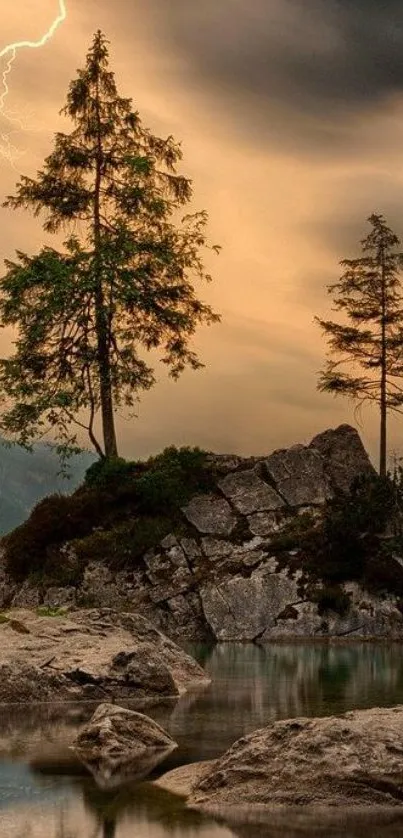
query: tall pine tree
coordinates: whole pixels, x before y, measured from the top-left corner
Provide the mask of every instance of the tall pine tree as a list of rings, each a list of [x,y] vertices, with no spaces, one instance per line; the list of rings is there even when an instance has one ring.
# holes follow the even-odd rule
[[[332,394],[350,396],[357,404],[376,403],[380,412],[380,444],[379,467],[380,475],[385,476],[387,472],[387,415],[390,410],[399,412],[403,402],[403,300],[401,282],[402,255],[399,251],[400,240],[387,225],[383,215],[372,214],[368,220],[371,226],[369,234],[362,242],[362,257],[342,260],[343,273],[339,281],[327,288],[333,297],[334,309],[343,313],[345,322],[341,323],[315,318],[327,338],[331,357],[320,375],[318,389]]]
[[[198,369],[202,365],[190,345],[197,325],[217,323],[219,316],[197,298],[192,281],[212,279],[203,268],[201,250],[208,247],[205,230],[208,215],[202,212],[181,217],[180,208],[192,199],[191,181],[177,173],[176,167],[182,156],[181,149],[171,136],[161,140],[144,127],[130,99],[118,96],[114,75],[110,70],[107,40],[97,31],[84,68],[70,85],[66,105],[61,112],[74,123],[71,134],[56,133],[54,148],[36,179],[21,177],[15,196],[9,197],[3,206],[32,209],[35,215],[45,212],[44,229],[52,234],[64,230],[67,237],[61,251],[46,247],[33,257],[18,251],[16,262],[6,261],[7,272],[0,282],[0,321],[18,329],[14,355],[0,361],[0,386],[8,406],[1,420],[2,431],[26,444],[51,428],[63,451],[76,446],[78,425],[85,427],[98,454],[110,458],[118,455],[114,415],[119,407],[133,408],[140,391],[151,387],[155,381],[154,369],[146,359],[146,352],[157,348],[174,379],[187,367]],[[97,438],[96,418],[101,415],[102,440]]]

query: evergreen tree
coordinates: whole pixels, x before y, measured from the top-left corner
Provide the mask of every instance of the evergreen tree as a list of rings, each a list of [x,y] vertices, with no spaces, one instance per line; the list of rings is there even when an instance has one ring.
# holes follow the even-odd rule
[[[21,177],[15,196],[8,197],[3,206],[32,209],[35,215],[45,212],[44,230],[53,233],[66,232],[62,252],[46,246],[34,257],[17,251],[17,262],[6,261],[6,274],[0,282],[0,317],[2,324],[18,328],[14,355],[0,361],[0,387],[8,403],[1,422],[2,430],[25,444],[52,429],[62,451],[73,450],[77,441],[77,425],[85,427],[99,456],[117,457],[115,414],[119,407],[133,408],[140,392],[155,384],[154,368],[145,360],[146,352],[157,348],[174,379],[187,367],[199,369],[202,365],[189,344],[198,325],[218,322],[219,316],[197,298],[191,279],[210,280],[199,253],[208,246],[205,232],[207,213],[180,216],[180,208],[192,199],[191,181],[175,172],[182,155],[180,146],[171,136],[161,140],[144,127],[130,99],[118,96],[114,75],[110,70],[107,42],[99,30],[88,53],[85,67],[70,85],[66,105],[61,112],[74,123],[71,134],[56,133],[53,150],[35,179]],[[100,411],[103,443],[97,439],[94,424]]]
[[[379,469],[381,477],[386,475],[387,435],[387,414],[389,410],[400,412],[403,401],[403,390],[401,380],[403,373],[403,302],[400,274],[402,263],[402,255],[397,249],[401,242],[387,225],[383,215],[372,214],[368,220],[371,226],[368,236],[361,242],[363,255],[355,259],[346,259],[341,262],[344,271],[339,281],[327,288],[333,297],[334,309],[343,313],[347,322],[339,323],[315,318],[327,338],[331,356],[335,356],[336,360],[329,359],[325,369],[320,375],[318,386],[319,390],[350,397],[359,404],[370,402],[377,404],[380,411],[380,448]]]

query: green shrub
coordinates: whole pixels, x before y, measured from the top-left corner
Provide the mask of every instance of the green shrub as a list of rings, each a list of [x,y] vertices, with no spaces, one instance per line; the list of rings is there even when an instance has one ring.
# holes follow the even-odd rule
[[[338,585],[323,585],[314,592],[313,596],[313,600],[317,602],[318,609],[318,613],[321,617],[331,611],[343,616],[347,615],[350,609],[351,604],[351,600],[348,594]]]
[[[49,552],[52,547],[85,535],[104,518],[108,508],[108,500],[103,494],[92,491],[85,492],[78,490],[73,496],[54,495],[44,499],[35,507],[26,521],[12,532],[5,536],[3,542],[7,568],[17,579],[24,578],[29,574],[45,569],[47,560],[52,558]]]
[[[205,467],[206,453],[197,448],[184,448],[178,449],[171,447],[165,449],[162,454],[150,459],[147,463],[147,469],[136,481],[135,490],[140,510],[145,513],[154,514],[179,508],[189,500],[195,493],[207,491],[213,487],[212,476]]]
[[[390,533],[401,533],[402,484],[389,477],[384,479],[374,474],[364,476],[355,481],[349,493],[341,493],[327,503],[321,525],[313,532],[309,533],[304,543],[304,568],[311,577],[322,579],[327,586],[334,587],[345,581],[356,581],[375,593],[392,593],[403,597],[403,569],[394,558],[394,554],[403,554],[403,539],[401,535],[390,537]]]
[[[383,544],[376,553],[368,558],[362,580],[363,584],[368,591],[375,593],[392,593],[399,597],[403,598],[403,568],[400,564],[394,557],[390,544]]]
[[[139,470],[138,464],[124,460],[123,458],[114,458],[112,459],[100,459],[93,463],[86,472],[85,477],[85,485],[90,488],[95,488],[108,491],[114,490],[118,486],[132,482],[136,474]]]
[[[278,552],[289,551],[295,549],[302,549],[308,542],[308,540],[316,528],[316,520],[310,512],[303,512],[302,514],[293,516],[278,533],[275,533],[270,540],[270,545],[273,552]]]
[[[74,546],[79,557],[85,561],[96,560],[104,561],[114,570],[136,566],[139,560],[149,549],[157,544],[172,531],[172,519],[160,516],[143,516],[121,524],[110,530],[95,532],[76,542]]]
[[[60,607],[42,606],[38,606],[35,613],[39,616],[50,617],[62,617],[66,616],[67,610],[68,609]]]
[[[85,483],[87,487],[104,491],[110,494],[123,489],[129,489],[133,497],[144,510],[150,512],[160,512],[162,508],[171,508],[178,507],[197,491],[204,491],[212,486],[211,477],[205,467],[206,454],[198,448],[185,447],[178,449],[174,447],[168,447],[160,454],[144,462],[126,461],[121,458],[97,460],[86,472]]]
[[[114,566],[123,566],[125,560],[130,566],[144,552],[156,543],[174,527],[180,526],[180,507],[195,494],[210,490],[213,484],[212,474],[205,466],[206,454],[197,448],[177,448],[171,447],[146,462],[126,462],[121,459],[97,461],[88,469],[84,485],[71,496],[54,495],[41,501],[22,525],[6,536],[3,542],[8,572],[19,580],[33,575],[39,580],[50,583],[69,584],[79,581],[89,558],[105,558]],[[77,561],[67,557],[60,548],[66,542],[72,543],[77,555]]]

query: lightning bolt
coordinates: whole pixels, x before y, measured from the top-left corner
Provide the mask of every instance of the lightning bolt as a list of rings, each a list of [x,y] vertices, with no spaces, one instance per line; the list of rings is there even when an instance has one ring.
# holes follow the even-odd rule
[[[0,152],[11,164],[15,169],[15,163],[17,159],[25,153],[19,150],[11,141],[11,136],[19,130],[27,130],[21,118],[5,111],[5,102],[9,92],[9,78],[12,68],[17,56],[18,51],[22,49],[38,49],[42,47],[51,39],[58,28],[65,20],[67,16],[67,10],[65,0],[58,0],[59,6],[59,12],[48,29],[42,37],[38,41],[25,40],[17,41],[7,45],[0,51],[0,59],[7,59],[5,68],[1,74],[2,86],[2,91],[0,95],[0,114],[10,122],[17,126],[14,130],[0,134]]]

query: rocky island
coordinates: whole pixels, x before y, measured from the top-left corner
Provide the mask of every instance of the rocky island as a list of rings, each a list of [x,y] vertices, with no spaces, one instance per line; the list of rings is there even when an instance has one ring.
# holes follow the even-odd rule
[[[290,638],[367,637],[403,639],[403,560],[390,548],[388,558],[373,562],[377,533],[353,532],[356,544],[350,545],[342,527],[331,557],[319,528],[324,513],[338,497],[346,497],[344,513],[359,506],[359,499],[347,499],[350,486],[363,476],[371,480],[375,473],[357,432],[347,424],[318,435],[307,445],[300,444],[257,458],[169,450],[149,464],[133,464],[133,472],[122,469],[104,476],[102,485],[90,481],[69,499],[49,498],[38,505],[27,522],[3,540],[3,568],[0,583],[0,606],[5,611],[17,608],[74,609],[107,607],[143,616],[172,639],[267,642]],[[370,539],[368,557],[363,565],[361,551]],[[347,544],[350,554],[339,560]]]

